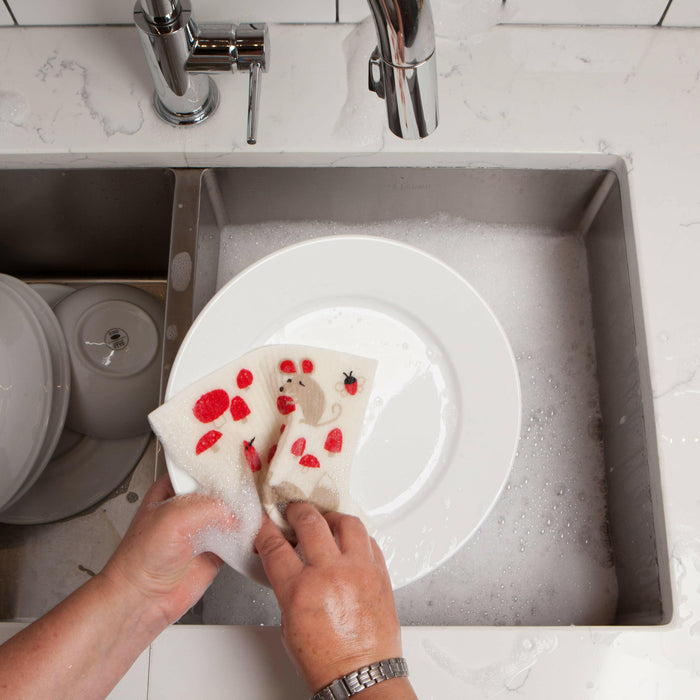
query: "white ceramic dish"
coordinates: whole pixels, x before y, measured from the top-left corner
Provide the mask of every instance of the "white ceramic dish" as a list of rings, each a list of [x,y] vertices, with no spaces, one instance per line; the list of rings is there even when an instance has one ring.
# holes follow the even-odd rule
[[[66,427],[80,433],[107,440],[141,436],[150,431],[146,415],[157,406],[160,383],[160,354],[163,320],[163,306],[155,297],[136,287],[120,284],[95,284],[77,290],[60,301],[54,310],[66,337],[72,368],[72,388]]]
[[[15,524],[43,524],[74,516],[97,503],[119,486],[141,457],[150,439],[150,433],[132,438],[117,440],[100,440],[64,429],[52,452],[50,461],[30,489],[22,488],[22,494],[14,497],[0,515],[0,522]],[[65,285],[39,283],[31,286],[52,308],[76,289]],[[58,321],[54,318],[56,325],[60,329]]]
[[[494,504],[509,473],[519,436],[521,412],[519,380],[515,361],[503,329],[487,305],[468,283],[442,262],[410,246],[373,237],[339,236],[310,241],[281,250],[249,267],[221,289],[195,320],[179,351],[170,376],[166,398],[233,359],[260,345],[287,342],[325,347],[377,358],[379,363],[361,440],[353,465],[352,492],[357,502],[368,513],[374,534],[386,556],[394,587],[404,586],[440,566],[472,535]],[[177,492],[190,492],[197,486],[188,475],[169,466],[172,482]]]
[[[8,509],[0,513],[0,522],[15,524],[38,524],[52,522],[73,516],[96,504],[119,486],[140,459],[150,440],[150,434],[119,440],[99,440],[65,430],[61,438],[63,449],[59,447],[57,455],[47,465],[40,477],[28,492]]]
[[[49,426],[53,395],[53,382],[50,353],[45,335],[31,308],[18,292],[0,280],[0,318],[2,322],[0,330],[0,509],[14,497],[30,474],[39,455]]]
[[[49,305],[37,291],[17,278],[0,274],[0,282],[12,287],[29,305],[40,324],[46,338],[51,359],[53,390],[49,421],[45,437],[41,449],[29,474],[22,486],[5,507],[9,507],[26,493],[40,476],[50,459],[61,435],[65,422],[70,396],[70,383],[71,369],[67,345],[59,323]]]

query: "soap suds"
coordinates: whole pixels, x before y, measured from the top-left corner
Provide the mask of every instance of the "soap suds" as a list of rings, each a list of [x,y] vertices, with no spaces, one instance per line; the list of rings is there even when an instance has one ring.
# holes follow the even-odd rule
[[[443,567],[397,592],[397,606],[403,624],[554,625],[612,623],[617,601],[617,584],[607,528],[605,481],[586,256],[583,242],[573,234],[545,228],[482,224],[438,213],[428,218],[358,225],[331,222],[291,221],[227,227],[222,230],[217,285],[221,287],[245,267],[282,247],[324,235],[374,235],[405,242],[443,259],[475,287],[502,323],[516,357],[521,384],[523,417],[520,443],[508,481],[496,505],[470,540]],[[227,611],[221,607],[208,613],[210,619],[229,620]],[[461,507],[458,498],[445,494],[445,510]],[[274,625],[275,611],[259,611],[263,622]],[[430,523],[426,523],[424,548],[430,549]],[[386,558],[393,556],[391,542],[384,542]]]

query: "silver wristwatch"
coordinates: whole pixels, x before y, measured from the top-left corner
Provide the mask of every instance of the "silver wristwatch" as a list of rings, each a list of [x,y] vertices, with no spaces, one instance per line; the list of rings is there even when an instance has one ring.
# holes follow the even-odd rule
[[[334,681],[314,695],[310,700],[345,700],[367,688],[389,679],[408,676],[408,667],[404,658],[390,658],[365,666]]]

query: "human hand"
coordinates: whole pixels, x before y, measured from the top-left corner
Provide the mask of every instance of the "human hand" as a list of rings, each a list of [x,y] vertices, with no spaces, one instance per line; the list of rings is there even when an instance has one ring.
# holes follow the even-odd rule
[[[401,656],[401,638],[389,574],[381,551],[358,518],[332,512],[323,516],[308,503],[291,503],[287,510],[287,518],[297,536],[301,558],[271,520],[266,519],[256,539],[255,544],[280,606],[282,615],[282,637],[284,646],[311,690],[316,691],[349,672],[383,659]]]
[[[198,533],[212,526],[225,531],[233,527],[233,517],[221,503],[200,495],[175,497],[168,476],[158,480],[147,493],[122,542],[104,569],[46,614],[24,629],[3,645],[0,655],[0,691],[1,697],[104,698],[143,651],[165,627],[179,618],[202,595],[217,573],[222,561],[214,555],[197,551]]]
[[[147,613],[150,619],[163,628],[180,618],[204,593],[215,577],[222,563],[221,559],[212,553],[198,551],[197,535],[208,528],[216,528],[226,531],[232,529],[235,518],[222,503],[198,494],[176,496],[168,476],[164,475],[156,481],[146,494],[123,540],[99,576],[114,586],[133,593],[135,613]]]

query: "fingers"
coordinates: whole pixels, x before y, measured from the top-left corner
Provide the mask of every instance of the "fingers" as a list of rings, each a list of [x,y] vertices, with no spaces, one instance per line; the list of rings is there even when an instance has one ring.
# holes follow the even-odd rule
[[[279,529],[269,517],[264,517],[262,526],[255,539],[255,546],[261,558],[262,563],[270,583],[275,591],[287,580],[299,574],[303,568],[303,564],[298,555]]]
[[[314,506],[304,502],[294,502],[289,504],[286,513],[287,520],[295,532],[304,561],[312,565],[327,562],[329,558],[335,558],[339,553],[335,539],[326,520]]]
[[[142,503],[142,507],[151,503],[155,503],[164,501],[174,496],[175,494],[168,474],[166,472],[154,482],[145,495]]]
[[[344,553],[355,554],[364,557],[372,557],[372,552],[369,534],[360,519],[353,516],[346,515],[335,512],[330,512],[323,515],[336,538],[341,551]]]

